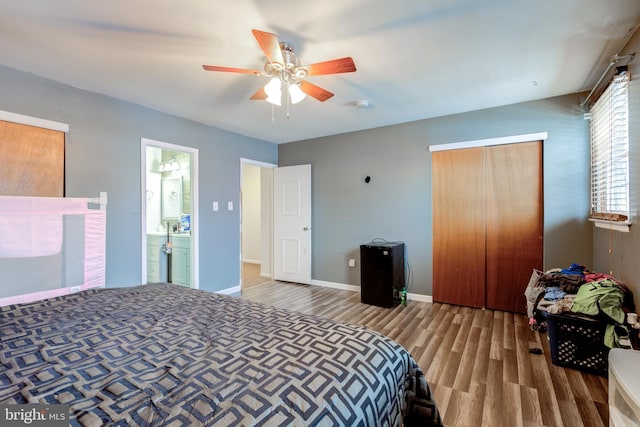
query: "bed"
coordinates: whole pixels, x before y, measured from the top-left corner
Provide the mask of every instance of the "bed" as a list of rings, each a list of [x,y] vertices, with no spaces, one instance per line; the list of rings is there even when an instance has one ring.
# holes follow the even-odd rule
[[[389,338],[365,328],[246,301],[239,298],[168,284],[151,284],[119,288],[105,288],[106,192],[95,198],[48,198],[0,196],[0,325],[0,404],[22,405],[18,411],[31,411],[46,405],[68,411],[69,424],[83,426],[312,426],[358,426],[441,425],[439,414],[422,371],[407,350]]]
[[[70,405],[69,420],[72,425],[124,425],[299,426],[318,425],[366,426],[429,425],[441,425],[438,412],[423,374],[408,352],[393,340],[368,329],[226,296],[171,284],[155,284],[124,288],[96,288],[39,301],[0,307],[0,403],[37,403]]]

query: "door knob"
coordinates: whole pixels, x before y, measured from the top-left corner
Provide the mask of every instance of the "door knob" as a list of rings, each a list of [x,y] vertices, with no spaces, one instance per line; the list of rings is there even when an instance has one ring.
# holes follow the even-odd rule
[[[310,227],[305,226],[304,228],[303,226],[303,231],[308,231],[312,228]]]

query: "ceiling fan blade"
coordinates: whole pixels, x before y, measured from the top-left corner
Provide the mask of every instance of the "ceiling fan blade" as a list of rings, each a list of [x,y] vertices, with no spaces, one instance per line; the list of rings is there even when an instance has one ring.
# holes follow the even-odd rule
[[[238,73],[242,73],[259,75],[263,73],[262,72],[255,70],[246,69],[240,68],[228,67],[209,65],[203,65],[203,69],[209,71],[229,72]]]
[[[253,100],[263,100],[267,98],[268,97],[266,93],[265,92],[264,87],[262,86],[252,95],[250,99]]]
[[[306,66],[308,69],[307,76],[333,74],[353,72],[356,71],[356,67],[351,57],[346,57],[327,61],[313,64]]]
[[[305,80],[302,80],[300,84],[300,88],[303,92],[312,97],[322,102],[326,101],[328,99],[334,96],[334,94],[324,89]]]
[[[284,65],[284,60],[278,39],[275,34],[254,29],[253,28],[252,32],[260,47],[263,51],[266,56],[268,61],[272,63],[275,62]]]

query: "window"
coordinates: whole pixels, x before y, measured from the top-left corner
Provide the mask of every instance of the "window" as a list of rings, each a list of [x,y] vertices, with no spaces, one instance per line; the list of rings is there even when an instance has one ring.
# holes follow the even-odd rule
[[[610,84],[590,110],[591,152],[591,218],[596,219],[614,221],[627,221],[629,217],[629,158],[628,123],[628,86],[629,76],[627,72],[615,76]]]

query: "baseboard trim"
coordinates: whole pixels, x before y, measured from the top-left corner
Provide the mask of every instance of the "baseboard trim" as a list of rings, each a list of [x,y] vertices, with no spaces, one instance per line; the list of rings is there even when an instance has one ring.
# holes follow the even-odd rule
[[[243,259],[242,261],[243,263],[254,264],[261,264],[261,261],[259,260],[247,259]]]
[[[215,291],[215,293],[217,293],[227,295],[233,294],[241,292],[241,286],[237,286],[233,287]]]
[[[407,293],[407,300],[409,300],[421,302],[433,303],[433,297],[430,295],[426,295],[410,293]]]
[[[360,292],[360,286],[317,280],[311,280],[311,285],[355,292]],[[431,303],[433,303],[433,299],[432,296],[412,293],[407,293],[407,300]],[[237,286],[215,291],[215,293],[228,295],[241,292],[241,286]],[[270,275],[262,275],[260,276],[270,278]]]
[[[317,286],[349,291],[356,292],[360,293],[360,286],[331,282],[316,280],[312,279],[311,284]],[[407,293],[407,300],[422,302],[433,303],[433,299],[432,296],[412,293]]]
[[[360,292],[360,286],[324,281],[316,280],[311,279],[311,284],[317,286],[330,288],[355,292]]]
[[[272,279],[272,278],[271,274],[267,273],[260,273],[260,277],[269,278],[267,279]]]

